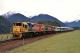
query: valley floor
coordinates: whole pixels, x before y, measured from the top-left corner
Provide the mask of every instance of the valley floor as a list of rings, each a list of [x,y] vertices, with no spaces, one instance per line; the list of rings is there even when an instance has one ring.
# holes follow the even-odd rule
[[[5,52],[8,53],[80,53],[80,30],[76,30],[76,31],[69,32],[57,34],[54,34],[56,35],[48,38],[42,39],[33,43],[22,46],[14,49],[10,51]]]

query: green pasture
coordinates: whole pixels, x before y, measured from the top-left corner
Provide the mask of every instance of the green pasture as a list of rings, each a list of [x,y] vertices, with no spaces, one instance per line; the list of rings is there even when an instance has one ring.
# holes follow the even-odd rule
[[[14,49],[6,52],[9,53],[80,53],[80,31],[78,30],[70,32],[69,32],[57,34],[54,34],[56,35],[48,38],[42,39],[31,44],[28,44]]]

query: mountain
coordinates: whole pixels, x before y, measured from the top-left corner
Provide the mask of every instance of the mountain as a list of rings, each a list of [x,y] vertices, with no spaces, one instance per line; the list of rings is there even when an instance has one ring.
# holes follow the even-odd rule
[[[9,23],[20,22],[26,22],[30,19],[29,18],[19,13],[14,13],[16,14],[9,15],[7,19],[11,22]]]
[[[72,22],[67,22],[64,24],[70,27],[76,28],[80,28],[80,20],[76,20]]]
[[[0,33],[9,33],[10,31],[10,23],[7,19],[2,16],[0,16]]]
[[[70,27],[80,27],[80,20],[78,21],[69,22],[65,23],[65,24]]]
[[[37,22],[41,23],[45,23],[53,25],[64,26],[64,22],[63,24],[61,21],[54,17],[47,14],[40,14],[36,16],[34,16],[30,19],[30,23],[31,22],[37,23],[35,22],[39,23]]]

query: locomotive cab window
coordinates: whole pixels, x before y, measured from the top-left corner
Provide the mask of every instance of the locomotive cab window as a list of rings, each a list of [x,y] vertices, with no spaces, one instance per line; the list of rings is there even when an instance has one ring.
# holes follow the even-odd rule
[[[16,26],[21,26],[21,23],[16,23]]]
[[[27,25],[25,25],[25,28],[27,28]]]
[[[24,23],[23,26],[24,27],[25,27]]]

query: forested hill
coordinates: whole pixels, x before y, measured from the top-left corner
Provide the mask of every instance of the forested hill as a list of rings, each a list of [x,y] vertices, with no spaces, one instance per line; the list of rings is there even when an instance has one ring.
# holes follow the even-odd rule
[[[53,25],[64,26],[65,24],[61,22],[61,21],[54,17],[47,14],[40,14],[36,16],[34,16],[29,20],[32,22],[34,22],[45,23]]]
[[[10,27],[10,23],[7,19],[2,16],[0,16],[0,33],[6,33],[10,32],[10,28],[8,27]]]
[[[80,28],[80,20],[76,20],[72,22],[65,22],[65,25],[69,26],[67,27],[72,27],[76,29]]]

